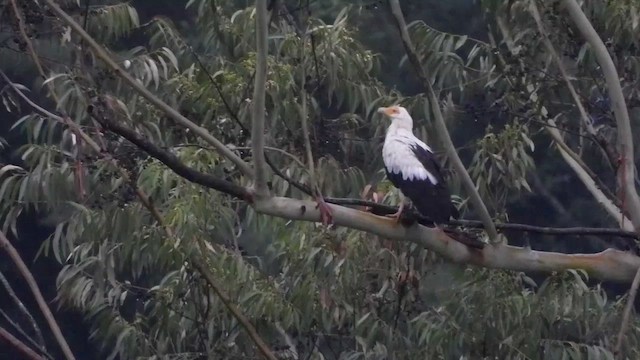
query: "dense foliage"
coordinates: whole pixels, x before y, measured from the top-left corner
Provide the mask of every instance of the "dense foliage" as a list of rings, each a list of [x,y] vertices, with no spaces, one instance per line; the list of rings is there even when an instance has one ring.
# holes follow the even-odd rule
[[[574,271],[534,281],[524,274],[451,265],[415,244],[394,243],[363,232],[257,215],[246,203],[187,181],[125,140],[104,130],[86,111],[98,97],[108,96],[118,104],[116,118],[195,169],[248,186],[249,180],[200,138],[180,127],[102,64],[80,38],[36,1],[20,1],[30,37],[44,67],[46,80],[40,79],[7,0],[3,1],[1,36],[15,43],[0,49],[1,66],[25,81],[12,86],[60,118],[35,110],[3,79],[0,93],[6,110],[17,117],[11,131],[22,134],[24,143],[0,170],[0,216],[3,231],[21,238],[15,224],[23,213],[38,212],[54,229],[40,252],[64,265],[57,278],[59,304],[82,314],[91,328],[91,340],[106,358],[238,359],[258,357],[254,344],[188,259],[203,254],[212,273],[274,351],[299,359],[550,358],[613,359],[612,348],[620,321],[622,299],[611,299],[582,272]],[[399,101],[415,116],[415,134],[441,150],[430,120],[432,106],[442,106],[459,151],[494,218],[506,221],[515,216],[537,222],[528,201],[537,192],[555,208],[540,217],[554,224],[619,226],[577,182],[561,159],[548,129],[561,129],[565,143],[587,162],[609,193],[615,194],[615,162],[601,145],[591,140],[530,12],[530,0],[500,1],[449,5],[485,12],[463,35],[440,31],[418,18],[408,26],[418,54],[443,102],[434,105],[418,90],[384,2],[283,2],[271,13],[267,84],[267,154],[279,172],[308,186],[317,185],[323,194],[336,197],[373,198],[395,205],[398,194],[384,177],[380,153],[387,123],[374,114],[377,107]],[[232,147],[242,158],[250,160],[251,96],[255,65],[255,11],[246,1],[189,0],[184,14],[140,19],[134,3],[96,0],[87,8],[69,0],[60,2],[128,73],[167,103]],[[537,2],[545,28],[561,57],[601,139],[615,143],[611,110],[598,62],[555,1]],[[640,103],[637,31],[640,9],[625,2],[588,0],[582,5],[597,31],[609,43],[632,114]],[[639,357],[640,328],[634,319],[622,350],[626,359]],[[280,176],[270,177],[273,193],[299,198],[308,196]],[[303,119],[310,124],[315,179],[310,175],[304,146]],[[146,193],[166,222],[160,225],[136,195]],[[103,149],[96,154],[69,122],[73,121]],[[610,240],[592,237],[586,250],[612,245]],[[431,4],[407,6],[406,13],[425,14]],[[463,197],[455,199],[467,217],[475,216]],[[455,174],[449,174],[454,194],[462,193]],[[552,244],[556,250],[577,251],[583,248]],[[579,187],[564,195],[567,185]]]

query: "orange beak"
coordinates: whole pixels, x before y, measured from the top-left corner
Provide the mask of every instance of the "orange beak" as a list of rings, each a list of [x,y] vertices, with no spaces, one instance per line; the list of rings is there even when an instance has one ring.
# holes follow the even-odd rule
[[[393,107],[381,107],[379,108],[378,108],[377,112],[382,114],[390,118],[399,111]]]

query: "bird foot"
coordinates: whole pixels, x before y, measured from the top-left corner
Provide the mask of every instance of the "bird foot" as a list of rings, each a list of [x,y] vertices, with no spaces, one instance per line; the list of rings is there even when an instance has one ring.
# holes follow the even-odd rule
[[[401,217],[403,212],[404,206],[400,206],[397,212],[393,214],[389,214],[385,216],[394,219],[396,223],[397,224],[401,222],[402,217]]]
[[[316,208],[320,211],[320,215],[321,221],[323,225],[327,226],[333,223],[333,221],[332,210],[324,200],[325,199],[321,196],[319,195],[315,197],[315,200],[317,204]]]

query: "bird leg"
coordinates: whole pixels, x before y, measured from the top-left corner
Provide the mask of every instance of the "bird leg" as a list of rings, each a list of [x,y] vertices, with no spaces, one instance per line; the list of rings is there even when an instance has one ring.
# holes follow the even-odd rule
[[[315,196],[315,200],[317,204],[317,208],[320,213],[321,222],[326,226],[330,225],[333,221],[332,210],[325,201],[322,195],[318,191]]]
[[[401,193],[400,192],[400,197],[401,199],[399,207],[397,212],[393,214],[387,215],[385,216],[395,219],[395,222],[398,223],[401,221],[401,216],[403,212],[406,202],[404,195]]]

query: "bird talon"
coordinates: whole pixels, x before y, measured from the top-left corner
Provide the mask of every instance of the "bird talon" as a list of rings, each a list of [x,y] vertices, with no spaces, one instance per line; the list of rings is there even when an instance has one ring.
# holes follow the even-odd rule
[[[396,225],[397,224],[401,222],[404,208],[404,204],[401,204],[401,205],[396,213],[392,214],[389,214],[385,215],[385,216],[395,220]]]
[[[323,225],[328,226],[332,224],[333,222],[332,210],[324,200],[322,196],[317,196],[316,199],[316,209],[318,209],[320,213],[320,218]]]

